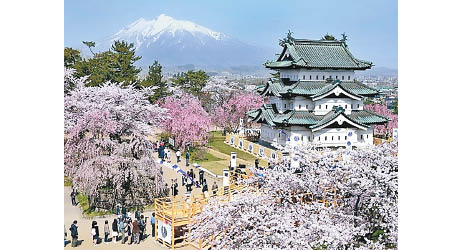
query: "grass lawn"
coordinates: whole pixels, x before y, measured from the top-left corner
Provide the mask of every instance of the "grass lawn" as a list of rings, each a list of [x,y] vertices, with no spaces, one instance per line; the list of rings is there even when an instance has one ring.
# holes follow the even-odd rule
[[[223,161],[224,159],[217,157],[213,155],[208,152],[207,151],[203,157],[202,158],[204,159],[196,159],[196,157],[194,156],[191,157],[191,161],[194,162],[204,162],[219,161]]]
[[[64,176],[64,186],[67,187],[65,186],[70,186],[70,188],[73,184],[72,179],[71,179],[68,177]]]
[[[223,175],[223,169],[228,169],[228,162],[226,161],[207,161],[205,162],[197,162],[200,166],[207,169],[215,174],[219,175]]]
[[[254,161],[257,157],[254,156],[248,153],[235,148],[224,143],[225,139],[225,136],[223,136],[221,131],[212,131],[214,132],[210,132],[210,136],[208,140],[208,146],[219,152],[229,155],[230,155],[232,151],[237,153],[237,158],[253,163]],[[260,159],[259,162],[260,162],[260,166],[266,166],[268,165],[267,161]]]

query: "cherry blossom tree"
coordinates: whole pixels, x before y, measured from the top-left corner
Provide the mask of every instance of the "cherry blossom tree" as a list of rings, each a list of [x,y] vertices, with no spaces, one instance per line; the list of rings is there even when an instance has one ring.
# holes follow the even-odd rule
[[[392,136],[393,128],[398,128],[398,116],[394,114],[390,111],[388,110],[386,105],[382,104],[369,104],[364,106],[364,109],[375,113],[389,118],[392,121],[390,121],[385,125],[376,125],[374,129],[374,133],[379,135],[386,136]]]
[[[397,247],[397,209],[398,193],[397,170],[398,166],[397,157],[398,148],[396,143],[386,143],[378,146],[372,146],[349,151],[341,149],[337,150],[317,150],[311,145],[291,151],[296,155],[299,167],[292,167],[286,164],[277,164],[274,169],[257,170],[252,168],[253,177],[243,181],[248,187],[240,193],[233,196],[230,202],[224,202],[217,198],[212,198],[190,226],[192,232],[188,239],[195,240],[213,238],[214,249],[235,249],[239,248],[260,249],[383,249]],[[327,200],[337,205],[325,206],[323,200]]]
[[[134,201],[138,196],[148,201],[161,194],[164,182],[152,155],[150,143],[148,135],[155,132],[155,128],[165,117],[165,110],[149,103],[147,96],[152,91],[146,90],[138,90],[132,86],[122,87],[108,83],[98,87],[86,87],[85,78],[76,80],[73,76],[74,70],[66,70],[65,85],[67,80],[73,83],[73,89],[67,91],[64,98],[65,118],[65,140],[64,144],[65,154],[65,175],[73,178],[74,185],[87,194],[93,196],[97,196],[101,190],[113,191],[115,199],[121,199],[122,204],[127,195],[132,197],[128,200]]]
[[[201,101],[203,106],[208,113],[213,114],[215,109],[221,106],[230,98],[232,94],[240,90],[243,90],[238,84],[237,82],[229,81],[220,77],[214,76],[210,77],[206,83],[205,87],[202,88],[201,95]]]
[[[207,112],[203,108],[198,98],[190,94],[183,93],[180,97],[172,96],[166,97],[161,104],[162,107],[168,110],[168,114],[170,118],[163,121],[162,126],[163,130],[174,137],[176,146],[183,150],[188,142],[194,145],[202,145],[207,143],[208,132],[211,125],[211,119]]]
[[[231,95],[229,99],[216,109],[214,115],[214,123],[218,126],[222,127],[230,131],[236,131],[240,123],[241,117],[246,122],[247,112],[251,110],[259,108],[264,104],[265,100],[261,96],[251,92],[239,92]]]

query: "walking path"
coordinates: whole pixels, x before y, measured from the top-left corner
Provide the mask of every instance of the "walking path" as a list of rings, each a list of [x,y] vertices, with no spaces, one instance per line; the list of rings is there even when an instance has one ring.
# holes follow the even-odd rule
[[[82,215],[81,209],[77,206],[72,206],[70,197],[71,189],[70,187],[64,187],[64,224],[68,235],[67,238],[66,248],[71,248],[70,240],[71,240],[69,228],[73,221],[77,220],[79,236],[79,249],[107,249],[153,249],[157,250],[168,249],[157,242],[151,237],[151,230],[150,220],[148,220],[148,224],[146,230],[147,234],[150,234],[144,241],[137,245],[128,245],[129,239],[127,243],[124,245],[120,243],[114,243],[110,242],[106,245],[103,241],[104,233],[103,229],[104,221],[108,220],[111,232],[112,232],[111,226],[113,221],[116,216],[114,215],[103,216],[102,218],[97,217],[93,219],[85,218]],[[179,193],[177,197],[185,195],[186,187],[181,185],[181,174],[164,166],[163,167],[163,176],[168,184],[169,190],[172,178],[177,180]],[[178,165],[183,170],[186,172],[191,169],[193,169],[195,174],[195,181],[199,180],[199,170],[192,166],[192,162],[188,168],[185,163],[185,158],[181,156],[181,162],[177,163],[175,152],[171,150],[171,156],[170,163]],[[94,246],[92,241],[91,226],[93,220],[96,220],[99,226],[100,236],[102,240],[101,244]],[[204,177],[207,181],[209,192],[212,193],[211,188],[215,180],[220,188],[222,185],[222,179],[217,179],[205,172]],[[191,194],[197,195],[202,193],[200,188],[193,187]],[[144,211],[144,216],[149,217],[150,218],[153,211]],[[195,249],[193,246],[186,246],[178,249],[183,250]],[[157,153],[153,153],[156,160],[157,158]]]

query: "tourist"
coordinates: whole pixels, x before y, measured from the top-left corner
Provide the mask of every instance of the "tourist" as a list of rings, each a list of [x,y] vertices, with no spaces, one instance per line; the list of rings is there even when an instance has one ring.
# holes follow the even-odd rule
[[[171,163],[171,152],[168,148],[167,153],[167,158],[169,163]]]
[[[152,237],[155,237],[155,214],[153,211],[151,218],[152,233]]]
[[[71,202],[73,206],[76,206],[76,197],[75,190],[73,189],[70,195],[71,197]]]
[[[129,245],[131,245],[133,241],[133,228],[132,219],[130,218],[128,218],[127,225],[127,233],[129,238],[130,236],[130,241]]]
[[[121,234],[121,241],[123,245],[125,242],[125,220],[126,219],[122,218],[121,217],[119,225],[119,229]]]
[[[178,149],[176,152],[177,162],[178,164],[181,160],[180,161],[181,153]]]
[[[216,195],[218,190],[218,186],[215,180],[214,183],[212,186],[213,195],[215,196]]]
[[[77,228],[78,228],[77,224],[77,220],[74,220],[70,228],[72,240],[72,247],[77,247],[78,239],[78,233]]]
[[[141,213],[141,217],[139,221],[139,244],[140,242],[140,241],[144,240],[144,236],[146,227],[146,219],[145,221],[143,213]]]
[[[140,212],[138,208],[139,207],[136,207],[135,216],[136,219],[139,219],[140,217]]]
[[[119,202],[116,207],[116,215],[119,215],[121,210],[121,206]]]
[[[132,231],[133,235],[134,243],[137,244],[139,243],[140,233],[139,223],[137,219],[135,219],[132,223]]]
[[[185,184],[186,178],[184,174],[182,174],[182,179],[181,177],[182,185],[183,187]]]
[[[105,238],[104,239],[105,243],[108,244],[109,242],[108,237],[110,233],[109,224],[108,225],[108,220],[105,220],[104,229]]]
[[[64,224],[64,248],[66,246],[67,234],[66,228]]]
[[[186,152],[185,159],[186,157],[186,166],[189,166],[189,159],[190,155],[189,152]]]
[[[205,198],[208,198],[208,188],[206,180],[204,180],[203,184],[202,191],[205,196]]]
[[[169,152],[168,148],[165,148],[164,151],[164,159],[168,159],[168,150]]]
[[[123,206],[122,209],[122,218],[125,219],[127,218],[127,214],[125,206]]]
[[[95,221],[92,222],[91,232],[94,246],[97,244],[98,240],[98,229],[97,222]]]
[[[115,218],[112,225],[112,229],[113,233],[112,231],[113,241],[115,243],[117,243],[118,239],[118,234],[119,236],[118,231],[119,231],[118,228],[118,222],[116,218]]]
[[[204,171],[200,169],[199,172],[199,182],[202,183],[203,183],[204,179]]]
[[[255,168],[258,169],[259,169],[259,161],[257,157],[255,160]]]

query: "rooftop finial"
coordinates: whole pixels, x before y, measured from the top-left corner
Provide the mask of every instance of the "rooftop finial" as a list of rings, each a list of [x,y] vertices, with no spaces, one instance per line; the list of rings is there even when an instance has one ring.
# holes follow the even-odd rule
[[[345,46],[347,46],[346,44],[347,38],[347,34],[346,36],[345,32],[340,35],[342,35],[342,39],[340,41],[344,43]]]
[[[279,39],[279,45],[283,48],[286,43],[293,44],[294,44],[294,37],[293,39],[292,34],[293,34],[289,29],[286,37],[287,38]]]

